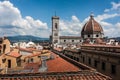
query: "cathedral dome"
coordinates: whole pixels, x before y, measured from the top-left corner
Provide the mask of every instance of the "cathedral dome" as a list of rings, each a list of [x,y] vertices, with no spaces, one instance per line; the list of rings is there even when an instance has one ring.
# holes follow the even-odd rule
[[[81,33],[82,37],[84,35],[92,34],[96,34],[103,33],[103,30],[100,24],[94,20],[93,15],[90,15],[90,19],[89,20],[83,27]]]

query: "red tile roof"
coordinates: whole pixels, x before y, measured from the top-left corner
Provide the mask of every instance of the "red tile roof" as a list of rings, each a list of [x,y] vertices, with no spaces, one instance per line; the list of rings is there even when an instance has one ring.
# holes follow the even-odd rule
[[[72,64],[68,62],[62,58],[57,55],[53,53],[52,54],[54,55],[54,59],[50,60],[47,61],[48,71],[49,72],[61,72],[74,71],[79,71],[80,69]]]
[[[97,72],[89,71],[77,71],[75,72],[52,72],[38,73],[28,73],[14,74],[0,74],[1,77],[0,78],[2,80],[30,80],[28,79],[37,80],[112,80],[110,77],[103,75]]]
[[[94,20],[93,16],[90,16],[90,18],[88,22],[84,25],[82,29],[81,34],[92,34],[96,32],[98,32],[102,33],[103,31],[103,30],[100,24]]]
[[[7,54],[8,56],[15,57],[16,58],[21,56],[19,53],[15,52],[9,52],[11,53]]]
[[[24,66],[24,70],[29,70],[33,69],[33,72],[38,72],[39,68],[41,64],[41,62],[36,62],[38,63],[28,63]]]

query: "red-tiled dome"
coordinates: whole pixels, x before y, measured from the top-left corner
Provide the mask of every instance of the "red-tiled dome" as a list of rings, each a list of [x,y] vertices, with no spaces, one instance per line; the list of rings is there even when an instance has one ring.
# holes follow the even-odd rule
[[[100,24],[94,20],[93,15],[91,15],[89,20],[83,27],[81,33],[82,35],[87,34],[99,33],[103,33],[103,30]]]

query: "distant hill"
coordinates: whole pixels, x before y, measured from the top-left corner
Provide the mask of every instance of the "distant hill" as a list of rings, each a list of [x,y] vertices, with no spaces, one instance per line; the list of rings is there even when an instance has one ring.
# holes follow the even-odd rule
[[[114,38],[115,40],[120,42],[120,37],[116,37]]]
[[[19,35],[17,36],[8,36],[7,38],[12,42],[17,42],[22,41],[29,42],[27,41],[40,42],[47,41],[48,43],[49,39],[50,38],[42,38],[29,35]]]

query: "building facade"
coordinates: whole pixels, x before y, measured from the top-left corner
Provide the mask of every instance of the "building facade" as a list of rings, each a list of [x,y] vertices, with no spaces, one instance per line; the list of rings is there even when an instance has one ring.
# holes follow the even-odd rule
[[[60,36],[60,44],[63,44],[61,45],[66,44],[76,44],[77,46],[78,43],[82,43],[83,41],[81,37],[79,36]]]
[[[1,39],[0,37],[0,54],[2,54],[10,52],[10,42],[6,37],[2,37]]]
[[[119,56],[120,51],[120,47],[116,46],[98,45],[82,45],[80,50],[74,50],[68,49],[64,50],[63,54],[79,62],[91,67],[104,74],[111,77],[114,80],[120,80],[120,73],[119,75],[120,69],[120,54]]]

